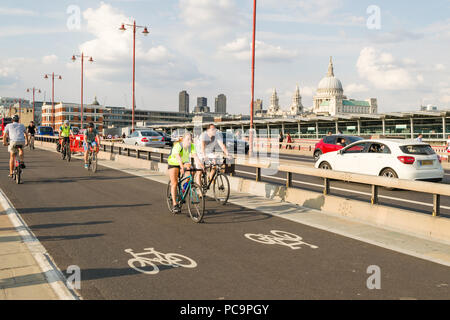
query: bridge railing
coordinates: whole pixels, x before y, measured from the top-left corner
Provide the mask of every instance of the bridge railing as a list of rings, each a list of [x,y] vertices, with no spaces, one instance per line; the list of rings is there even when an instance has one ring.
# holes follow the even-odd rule
[[[253,168],[255,171],[255,180],[259,182],[262,180],[262,169],[274,169],[285,174],[284,182],[287,188],[293,187],[293,174],[323,178],[323,195],[330,195],[330,181],[335,180],[339,181],[357,183],[371,186],[371,197],[370,202],[374,205],[379,204],[379,189],[384,188],[404,190],[429,194],[433,196],[433,207],[432,216],[439,216],[441,207],[441,196],[450,196],[450,185],[445,184],[397,179],[368,175],[319,169],[298,165],[290,165],[280,164],[278,161],[269,159],[263,160],[238,155],[234,157],[234,163],[230,164],[231,168],[231,175],[234,175],[236,165]],[[132,157],[141,158],[141,155],[147,153],[147,160],[151,160],[151,154],[155,153],[159,154],[159,161],[165,163],[164,156],[170,154],[170,150],[161,148],[156,148],[136,146],[106,141],[101,141],[101,148],[104,152],[115,153]],[[38,136],[37,141],[54,142],[58,139],[58,137]],[[136,155],[131,155],[131,151],[135,151]]]

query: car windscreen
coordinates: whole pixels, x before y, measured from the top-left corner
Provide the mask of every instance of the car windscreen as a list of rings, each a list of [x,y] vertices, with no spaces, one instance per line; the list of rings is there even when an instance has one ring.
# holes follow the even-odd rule
[[[141,135],[145,137],[155,136],[159,136],[161,135],[156,132],[152,131],[141,131]]]
[[[435,154],[435,152],[430,145],[407,145],[405,146],[400,146],[401,151],[406,154],[417,155],[431,155]]]

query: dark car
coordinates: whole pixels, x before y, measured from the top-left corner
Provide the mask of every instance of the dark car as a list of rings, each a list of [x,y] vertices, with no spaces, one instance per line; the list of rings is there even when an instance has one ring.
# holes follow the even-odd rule
[[[223,142],[227,148],[227,149],[231,155],[231,153],[238,154],[242,154],[244,151],[247,155],[249,151],[249,146],[248,142],[245,141],[237,138],[234,134],[230,133],[226,133],[222,132],[223,140]]]
[[[173,146],[173,142],[171,136],[168,134],[164,132],[160,131],[155,131],[158,133],[163,137],[163,141],[164,141],[166,146],[172,147]]]
[[[321,155],[330,152],[337,151],[343,148],[348,145],[360,140],[363,140],[363,138],[357,136],[343,135],[330,135],[332,136],[327,136],[320,140],[315,146],[314,153],[313,152],[314,161],[317,161]],[[346,141],[343,143],[343,139]]]

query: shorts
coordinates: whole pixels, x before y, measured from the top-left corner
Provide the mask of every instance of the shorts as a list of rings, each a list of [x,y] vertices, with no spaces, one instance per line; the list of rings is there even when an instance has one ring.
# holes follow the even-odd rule
[[[170,165],[169,163],[168,167],[168,171],[170,169],[176,168],[180,169],[180,166],[178,165]]]
[[[61,137],[62,139],[63,144],[65,142],[71,143],[70,142],[70,137]]]
[[[84,150],[85,152],[89,150],[89,146],[88,148],[89,145],[95,148],[97,145],[98,144],[94,141],[95,142],[84,142],[84,145],[83,143]]]
[[[9,147],[8,145],[8,150],[10,153],[14,152],[14,153],[18,151],[18,149],[23,149],[23,147],[25,143],[25,141],[18,141],[14,142],[10,142]]]

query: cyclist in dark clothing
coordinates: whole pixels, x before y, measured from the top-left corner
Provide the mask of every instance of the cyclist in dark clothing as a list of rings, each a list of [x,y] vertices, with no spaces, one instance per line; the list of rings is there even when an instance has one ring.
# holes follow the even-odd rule
[[[34,121],[30,121],[30,123],[27,128],[28,138],[28,144],[34,149],[34,138],[36,131],[36,127],[34,123]],[[33,144],[30,143],[32,143],[33,141]]]

